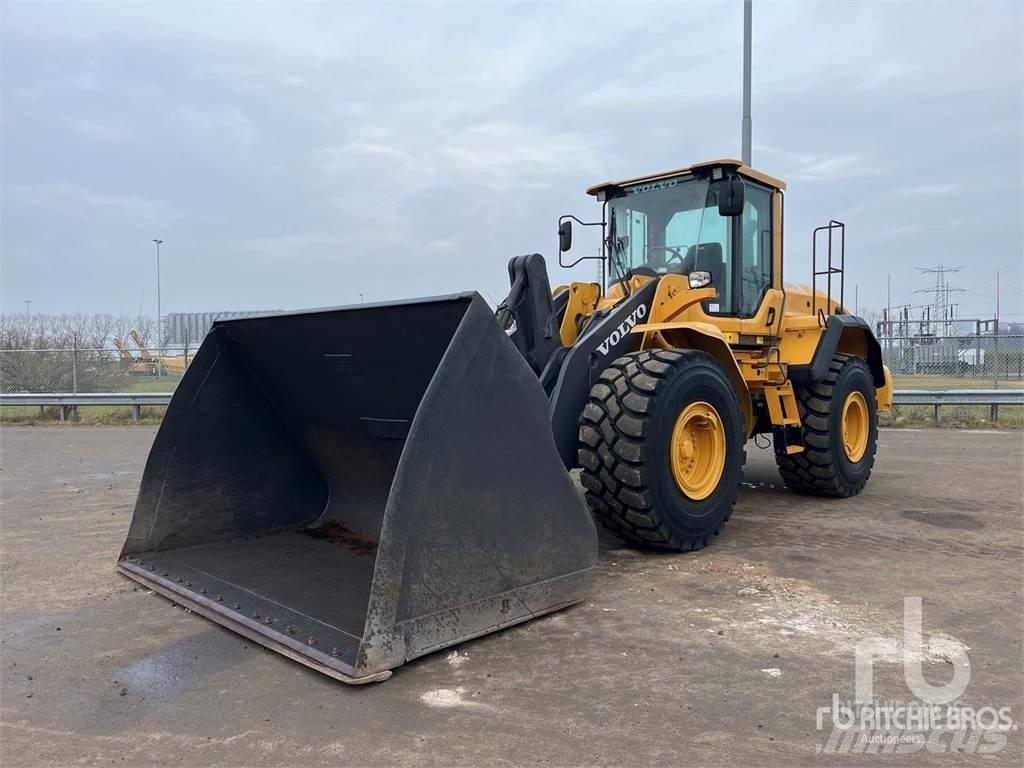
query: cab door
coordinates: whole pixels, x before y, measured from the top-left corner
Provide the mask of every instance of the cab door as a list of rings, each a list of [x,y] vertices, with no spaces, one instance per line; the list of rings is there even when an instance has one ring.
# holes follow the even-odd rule
[[[781,194],[753,182],[745,181],[743,212],[732,225],[737,247],[733,261],[732,292],[733,323],[723,323],[722,328],[743,336],[746,343],[765,344],[771,331],[778,327],[779,315],[782,311],[781,272]],[[742,343],[737,336],[731,343]],[[765,341],[756,341],[759,336]]]

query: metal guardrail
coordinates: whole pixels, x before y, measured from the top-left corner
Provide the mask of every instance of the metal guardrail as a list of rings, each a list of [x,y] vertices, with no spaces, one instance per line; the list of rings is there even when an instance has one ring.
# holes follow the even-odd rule
[[[95,405],[118,406],[132,406],[132,418],[137,421],[141,416],[141,407],[146,406],[164,406],[169,405],[173,392],[123,392],[121,393],[0,393],[0,406],[41,406],[58,405],[60,421],[66,421],[69,408],[75,409],[79,406]]]
[[[897,390],[894,394],[894,404],[899,405],[1024,405],[1024,389],[1001,389],[997,390],[989,389],[966,389],[962,390]]]
[[[998,419],[998,409],[1000,405],[1024,405],[1024,389],[963,389],[959,390],[898,390],[894,392],[894,405],[900,406],[921,405],[934,407],[934,418],[936,423],[941,423],[942,407],[948,405],[990,405],[990,418],[994,421]]]

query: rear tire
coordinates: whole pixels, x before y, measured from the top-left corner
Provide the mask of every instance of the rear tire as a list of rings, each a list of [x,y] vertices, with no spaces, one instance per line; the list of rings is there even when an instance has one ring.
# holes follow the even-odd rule
[[[587,502],[597,521],[627,541],[658,549],[695,550],[705,546],[732,514],[745,459],[745,431],[738,396],[730,377],[717,359],[703,352],[684,350],[653,350],[633,353],[615,360],[595,383],[581,417],[579,459]]]
[[[877,404],[873,377],[865,361],[855,355],[835,354],[823,380],[795,391],[804,434],[805,450],[801,453],[775,457],[784,483],[796,493],[834,497],[847,497],[860,493],[870,476],[877,445]],[[844,415],[847,423],[846,436],[844,441]]]

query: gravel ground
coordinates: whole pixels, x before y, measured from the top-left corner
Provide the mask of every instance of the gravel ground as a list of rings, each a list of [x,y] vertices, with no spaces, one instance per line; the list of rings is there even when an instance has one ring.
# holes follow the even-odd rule
[[[862,638],[902,639],[904,597],[922,597],[925,641],[919,659],[927,682],[945,685],[967,654],[971,678],[958,703],[975,708],[1009,707],[1014,724],[1024,718],[1024,613],[1022,609],[1024,435],[1018,432],[882,431],[876,471],[863,495],[844,501],[797,497],[781,487],[770,452],[748,446],[748,471],[734,516],[714,545],[697,554],[667,555],[636,551],[604,536],[597,585],[587,603],[413,662],[382,684],[348,688],[245,640],[138,588],[114,571],[154,427],[77,427],[2,428],[0,437],[0,757],[5,765],[631,765],[1022,764],[1021,731],[975,733],[975,742],[939,732],[934,742],[900,747],[908,752],[838,756],[829,751],[830,719],[818,730],[815,711],[854,694],[854,648]],[[910,702],[900,654],[888,650],[874,664],[874,699]]]

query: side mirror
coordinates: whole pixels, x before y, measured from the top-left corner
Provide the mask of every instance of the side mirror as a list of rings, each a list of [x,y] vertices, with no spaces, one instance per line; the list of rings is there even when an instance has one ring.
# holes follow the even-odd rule
[[[572,222],[567,220],[560,223],[558,228],[559,246],[559,250],[562,252],[566,252],[570,250],[572,245]]]
[[[715,187],[717,194],[719,215],[725,217],[734,217],[742,214],[744,207],[744,184],[738,176],[732,176],[715,183]]]

